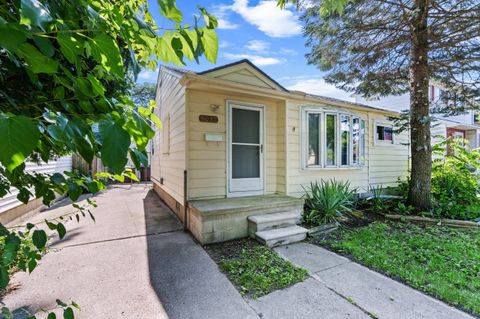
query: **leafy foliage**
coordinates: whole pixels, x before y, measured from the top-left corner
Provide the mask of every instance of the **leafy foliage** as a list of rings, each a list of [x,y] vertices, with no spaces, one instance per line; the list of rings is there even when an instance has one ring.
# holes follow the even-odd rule
[[[203,55],[211,62],[215,62],[218,47],[215,29],[218,21],[200,6],[193,26],[184,23],[184,18],[173,0],[158,0],[162,14],[175,26],[170,29],[159,29],[154,22],[146,0],[71,1],[67,0],[6,0],[0,7],[0,137],[0,198],[15,189],[19,191],[17,198],[25,203],[34,198],[42,198],[44,204],[49,205],[55,198],[55,193],[66,195],[75,202],[84,192],[96,193],[105,187],[104,178],[121,180],[132,173],[123,169],[130,155],[137,168],[146,163],[146,145],[154,134],[150,123],[160,124],[151,104],[137,108],[128,93],[142,68],[156,69],[158,61],[182,65],[186,59],[196,60]],[[5,243],[0,260],[0,289],[5,288],[9,280],[9,271],[14,261],[19,269],[33,271],[47,243],[46,230],[31,224],[25,230],[10,230],[0,226],[0,237]],[[30,173],[25,170],[27,161],[46,162],[71,153],[77,154],[90,164],[94,157],[100,157],[113,174],[105,173],[98,177],[85,176],[78,172],[49,174]],[[66,229],[61,221],[45,221],[49,229],[58,232],[60,239],[66,235]],[[65,319],[73,317],[72,307],[60,303]],[[93,218],[91,211],[77,205],[76,220],[87,213]],[[33,241],[33,247],[21,244],[29,240]]]
[[[305,223],[313,225],[318,225],[326,223],[339,223],[345,218],[347,214],[351,213],[355,198],[355,190],[350,188],[350,184],[348,181],[342,182],[344,181],[331,180],[327,181],[321,180],[320,183],[316,182],[312,182],[309,188],[305,190],[305,210],[303,217]]]
[[[415,288],[425,292],[448,303],[480,315],[480,253],[478,249],[480,242],[480,231],[476,229],[462,230],[443,227],[421,227],[410,224],[379,223],[375,222],[366,227],[352,230],[343,229],[333,234],[331,238],[320,243],[338,252],[347,254],[359,262],[400,280]]]
[[[439,217],[470,220],[480,217],[480,209],[479,186],[480,180],[479,176],[480,166],[480,149],[476,149],[470,150],[463,146],[464,141],[448,138],[434,146],[434,154],[439,157],[433,162],[432,173],[432,193],[434,200],[434,212]]]

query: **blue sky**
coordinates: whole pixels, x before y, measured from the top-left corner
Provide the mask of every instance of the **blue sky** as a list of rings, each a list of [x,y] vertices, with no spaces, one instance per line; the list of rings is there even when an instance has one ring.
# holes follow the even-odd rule
[[[206,1],[194,0],[177,0],[177,5],[184,14],[184,22],[192,22],[194,14],[198,13],[197,4],[203,6],[217,17],[219,24],[217,31],[219,42],[219,53],[216,65],[202,59],[199,64],[195,62],[187,64],[186,68],[196,71],[200,71],[247,58],[285,87],[310,93],[352,100],[348,94],[329,85],[324,83],[321,72],[314,66],[308,65],[305,56],[309,49],[305,47],[305,41],[302,35],[302,25],[299,19],[299,15],[293,6],[281,11],[276,5],[276,1],[236,0],[210,0]],[[150,9],[159,27],[167,27],[171,24],[159,14],[157,0],[149,0]],[[152,71],[143,71],[139,76],[139,82],[156,82],[156,74]]]

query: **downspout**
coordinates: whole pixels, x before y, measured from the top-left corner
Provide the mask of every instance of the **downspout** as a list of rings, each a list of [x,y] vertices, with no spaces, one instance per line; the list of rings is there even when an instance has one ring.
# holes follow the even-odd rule
[[[187,231],[188,229],[187,216],[188,207],[187,194],[187,170],[184,170],[184,209],[184,219],[183,221],[184,231]]]

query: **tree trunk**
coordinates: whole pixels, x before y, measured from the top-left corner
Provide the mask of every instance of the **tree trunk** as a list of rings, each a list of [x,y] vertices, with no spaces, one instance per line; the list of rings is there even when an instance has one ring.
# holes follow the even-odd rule
[[[422,210],[428,210],[431,206],[431,179],[432,157],[430,124],[428,91],[429,85],[428,54],[428,30],[427,26],[428,0],[414,0],[415,12],[411,21],[412,25],[412,45],[410,53],[410,117],[411,139],[411,182],[408,197],[408,203]]]

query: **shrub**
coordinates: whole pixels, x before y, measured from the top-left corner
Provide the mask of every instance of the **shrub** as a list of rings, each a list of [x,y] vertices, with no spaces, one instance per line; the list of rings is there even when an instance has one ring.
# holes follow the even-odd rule
[[[456,140],[448,139],[436,145],[433,150],[435,155],[445,155],[434,160],[432,167],[432,193],[434,209],[434,213],[439,217],[444,217],[458,219],[472,219],[480,217],[480,200],[478,196],[479,188],[479,183],[478,172],[480,168],[480,149],[468,150]]]
[[[335,180],[327,181],[321,180],[320,183],[316,182],[312,182],[309,188],[305,190],[305,211],[303,217],[305,223],[313,225],[318,225],[326,223],[339,223],[351,212],[354,204],[356,190],[350,188],[350,183]]]

